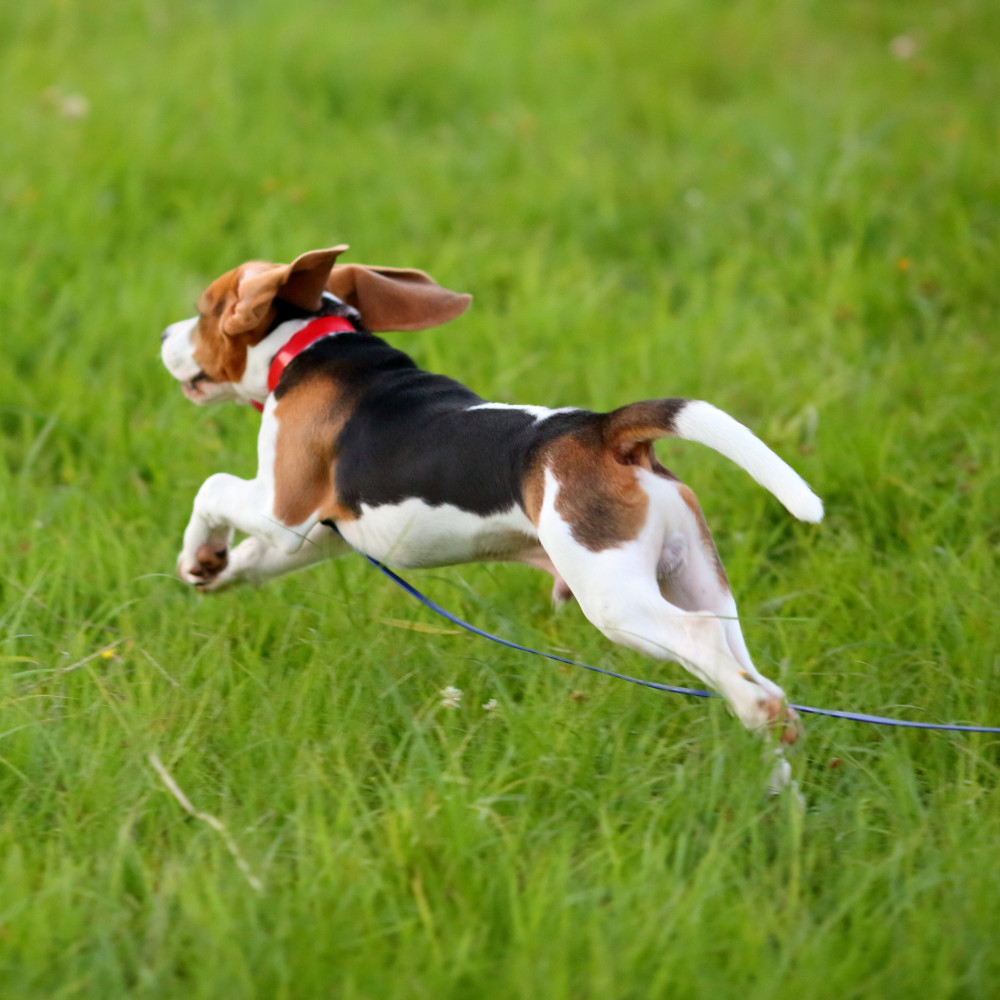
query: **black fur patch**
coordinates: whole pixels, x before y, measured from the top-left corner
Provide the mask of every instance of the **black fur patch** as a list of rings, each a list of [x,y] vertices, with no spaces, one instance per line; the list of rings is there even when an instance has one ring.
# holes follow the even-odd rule
[[[322,306],[318,312],[308,311],[279,297],[275,298],[273,303],[276,311],[275,317],[268,326],[267,333],[273,332],[277,327],[290,320],[311,319],[333,315],[342,317],[347,319],[359,330],[363,329],[358,311],[330,293],[324,293]]]
[[[514,408],[469,410],[484,401],[479,396],[453,379],[423,371],[404,353],[371,334],[345,333],[320,341],[290,363],[275,390],[278,400],[306,376],[327,375],[337,386],[339,398],[352,412],[335,445],[337,494],[340,502],[357,516],[362,505],[377,506],[418,498],[432,506],[447,504],[478,515],[501,513],[522,502],[523,477],[535,452],[552,438],[595,420],[595,413],[579,410],[555,414],[539,422],[530,412]]]

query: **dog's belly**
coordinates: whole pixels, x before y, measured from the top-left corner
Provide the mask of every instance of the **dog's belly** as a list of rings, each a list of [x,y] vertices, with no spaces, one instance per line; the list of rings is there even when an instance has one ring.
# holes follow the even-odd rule
[[[362,504],[362,515],[355,519],[337,520],[337,528],[348,543],[364,553],[388,564],[402,568],[430,567],[485,560],[515,560],[524,553],[537,549],[538,542],[536,530],[524,512],[516,505],[507,511],[488,515],[478,515],[447,504],[431,505],[412,497],[402,503],[373,506]]]

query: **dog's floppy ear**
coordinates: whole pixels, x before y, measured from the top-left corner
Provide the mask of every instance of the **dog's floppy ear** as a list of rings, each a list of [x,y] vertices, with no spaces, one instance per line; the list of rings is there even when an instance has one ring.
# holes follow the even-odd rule
[[[331,270],[326,289],[359,311],[365,328],[372,331],[415,331],[442,324],[455,318],[467,309],[471,301],[471,295],[457,293],[438,285],[423,271],[349,264],[336,266]]]
[[[256,330],[264,321],[275,298],[279,298],[312,313],[319,310],[328,277],[337,257],[347,249],[347,245],[340,245],[333,248],[306,252],[287,265],[251,264],[246,266],[237,286],[237,298],[227,309],[221,320],[222,333],[232,336]]]

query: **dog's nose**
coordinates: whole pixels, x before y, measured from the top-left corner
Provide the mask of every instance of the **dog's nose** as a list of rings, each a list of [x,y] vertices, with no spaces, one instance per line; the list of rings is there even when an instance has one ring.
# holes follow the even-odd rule
[[[169,328],[165,328],[161,333],[160,337],[161,343],[166,340],[169,334]]]

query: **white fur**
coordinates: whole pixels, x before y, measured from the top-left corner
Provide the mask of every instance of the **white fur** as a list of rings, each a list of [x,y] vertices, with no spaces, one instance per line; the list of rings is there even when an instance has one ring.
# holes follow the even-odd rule
[[[240,383],[240,389],[247,401],[253,400],[262,404],[268,397],[268,376],[271,363],[275,356],[287,342],[307,324],[310,320],[293,320],[282,324],[260,342],[248,349],[245,371]]]
[[[307,535],[301,547],[295,552],[290,553],[254,536],[246,537],[230,551],[226,567],[215,577],[200,586],[203,591],[216,591],[238,583],[259,585],[271,579],[353,551],[344,539],[324,525],[316,525]]]
[[[168,325],[163,332],[161,340],[161,358],[166,368],[178,381],[187,382],[198,374],[199,368],[193,357],[194,349],[192,335],[198,321],[197,316]]]
[[[245,480],[227,473],[217,473],[206,480],[196,495],[191,517],[185,531],[182,549],[178,562],[179,575],[187,582],[198,584],[203,582],[197,571],[199,562],[197,554],[201,546],[208,545],[215,551],[228,550],[235,530],[256,537],[267,547],[288,555],[295,555],[318,522],[318,514],[297,525],[286,525],[273,515],[275,491],[274,466],[277,421],[274,416],[275,403],[273,396],[268,398],[263,414],[258,439],[258,470],[255,479]]]
[[[547,470],[543,506],[539,521],[539,539],[555,567],[573,593],[587,618],[611,640],[651,657],[677,661],[705,683],[721,692],[746,727],[763,727],[784,711],[784,694],[780,688],[758,672],[750,658],[738,622],[735,600],[717,575],[714,554],[707,549],[698,522],[680,494],[677,483],[637,467],[635,478],[650,500],[649,515],[637,538],[595,553],[578,543],[556,509],[560,486],[553,472]]]
[[[573,407],[551,408],[535,405],[525,405],[488,402],[469,407],[469,411],[484,410],[517,410],[533,416],[537,423],[556,414],[570,412],[575,412],[578,408]]]
[[[246,366],[242,377],[238,383],[218,383],[202,381],[192,388],[189,384],[201,371],[194,357],[196,347],[193,335],[199,319],[195,317],[169,325],[162,333],[161,357],[166,368],[184,387],[185,394],[193,401],[202,405],[228,400],[264,403],[269,394],[267,383],[271,362],[278,352],[310,320],[294,320],[283,323],[257,344],[247,349]]]
[[[346,540],[355,548],[379,560],[404,568],[440,566],[492,558],[513,558],[529,547],[537,546],[537,534],[530,520],[517,504],[505,512],[487,516],[480,516],[446,504],[430,505],[416,497],[399,503],[371,507],[363,503],[361,518],[339,522],[338,528]]]
[[[820,522],[823,517],[823,504],[801,477],[748,429],[725,412],[706,402],[690,400],[674,418],[676,436],[701,443],[719,452],[743,468],[761,485],[775,495],[796,518],[809,522]]]

